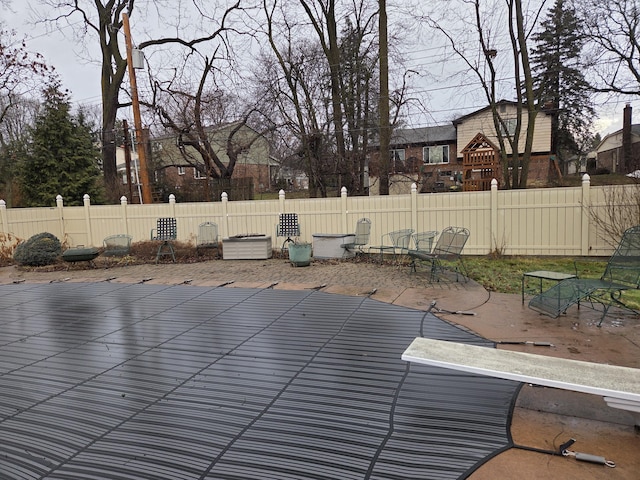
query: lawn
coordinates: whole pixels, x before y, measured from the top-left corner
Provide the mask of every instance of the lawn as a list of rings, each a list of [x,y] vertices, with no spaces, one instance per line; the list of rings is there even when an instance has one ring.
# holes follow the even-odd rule
[[[503,293],[520,294],[522,286],[522,276],[524,272],[543,270],[576,274],[581,278],[600,278],[605,270],[608,258],[558,257],[515,256],[516,257],[464,256],[464,262],[471,278],[482,285],[488,290]],[[623,300],[634,308],[640,308],[640,290],[628,290],[623,293]],[[549,289],[555,282],[548,282],[542,286]]]

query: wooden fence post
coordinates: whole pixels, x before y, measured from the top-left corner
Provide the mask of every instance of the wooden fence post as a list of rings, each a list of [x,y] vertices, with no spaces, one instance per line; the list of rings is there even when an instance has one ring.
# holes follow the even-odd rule
[[[83,197],[83,201],[85,218],[87,241],[86,246],[94,246],[92,232],[90,211],[90,207],[91,203],[89,194],[85,194]]]
[[[582,225],[581,234],[581,253],[584,257],[589,254],[589,234],[590,220],[589,216],[590,200],[590,176],[586,173],[582,178],[582,196],[581,221]]]

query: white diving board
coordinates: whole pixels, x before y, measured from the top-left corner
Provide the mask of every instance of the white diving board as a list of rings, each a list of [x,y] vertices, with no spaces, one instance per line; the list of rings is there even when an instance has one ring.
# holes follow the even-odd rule
[[[409,346],[402,355],[402,360],[461,371],[470,373],[597,395],[601,395],[610,407],[630,411],[634,416],[636,426],[640,426],[640,369],[574,360],[527,353],[510,351],[418,337]]]

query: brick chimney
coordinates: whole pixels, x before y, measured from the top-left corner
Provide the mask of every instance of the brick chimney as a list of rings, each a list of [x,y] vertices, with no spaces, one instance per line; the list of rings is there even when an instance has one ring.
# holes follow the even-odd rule
[[[623,114],[622,143],[622,161],[624,170],[623,173],[630,173],[633,164],[632,153],[632,140],[631,136],[632,116],[632,109],[631,105],[627,103],[624,109]]]

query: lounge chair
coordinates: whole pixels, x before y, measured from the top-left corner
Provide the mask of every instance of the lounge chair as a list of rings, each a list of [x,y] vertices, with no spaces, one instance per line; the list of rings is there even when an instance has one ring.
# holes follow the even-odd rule
[[[554,318],[565,312],[572,305],[586,305],[596,309],[598,305],[602,305],[602,315],[598,324],[600,327],[611,306],[617,306],[637,314],[639,312],[625,304],[621,299],[623,292],[627,290],[640,288],[640,225],[625,230],[618,246],[608,261],[604,273],[599,279],[573,278],[561,281],[549,289],[532,298],[529,303],[529,308]]]

